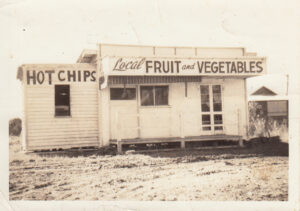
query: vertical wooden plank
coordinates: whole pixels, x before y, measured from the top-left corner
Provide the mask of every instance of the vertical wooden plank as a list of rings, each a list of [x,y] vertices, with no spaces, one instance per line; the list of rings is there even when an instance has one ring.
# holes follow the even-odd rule
[[[96,68],[96,76],[97,74],[96,82],[98,86],[97,87],[97,107],[98,105],[97,113],[98,119],[97,117],[98,129],[98,143],[99,147],[102,147],[103,145],[102,137],[101,128],[102,108],[101,110],[102,103],[100,91],[100,83],[99,79],[101,75],[101,66],[102,64],[100,55],[101,53],[101,45],[99,44],[98,48],[100,49],[97,51],[96,60],[97,67]]]
[[[168,110],[169,114],[168,118],[169,120],[169,125],[168,123],[169,127],[168,126],[169,133],[169,137],[173,136],[172,135],[172,114],[171,109]]]
[[[245,113],[246,121],[245,128],[246,132],[245,136],[246,134],[246,139],[248,139],[248,135],[249,123],[249,113],[247,93],[247,89],[246,78],[244,78],[244,95],[245,109]]]
[[[185,140],[183,140],[185,139],[181,140],[180,144],[181,142],[181,148],[184,149],[185,147]]]
[[[118,140],[117,143],[117,150],[118,154],[122,154],[122,144],[120,140]]]
[[[25,152],[27,150],[28,142],[28,130],[27,113],[27,85],[26,70],[27,69],[23,68],[23,79],[22,83],[23,87],[23,111],[22,128],[22,147]]]
[[[237,120],[238,132],[239,137],[241,135],[240,128],[240,109],[238,109],[237,114]]]
[[[240,137],[239,140],[239,146],[242,147],[244,146],[242,137]]]
[[[188,95],[188,84],[186,80],[185,82],[185,96],[187,99]]]
[[[140,121],[140,105],[139,107],[140,101],[140,96],[139,98],[140,94],[139,89],[139,85],[136,85],[136,93],[137,97],[136,95],[137,107],[137,122],[138,138],[142,137],[141,136],[141,132]]]
[[[183,114],[182,111],[179,115],[180,123],[180,137],[183,138],[184,138],[184,127],[183,118]]]

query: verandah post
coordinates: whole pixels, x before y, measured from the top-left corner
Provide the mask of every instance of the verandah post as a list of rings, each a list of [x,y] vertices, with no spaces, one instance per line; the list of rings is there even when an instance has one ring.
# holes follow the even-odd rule
[[[116,121],[116,127],[117,127],[115,131],[119,131],[117,133],[117,151],[118,153],[122,153],[122,145],[121,141],[122,135],[122,124],[121,126],[119,119],[120,121],[120,114],[118,110],[115,115]]]
[[[239,146],[242,147],[243,147],[243,140],[240,129],[241,128],[240,123],[241,123],[240,118],[240,110],[239,108],[237,114],[238,120],[237,118],[238,127],[238,131],[239,141],[238,139],[239,143]]]
[[[185,148],[184,132],[183,118],[183,114],[181,111],[179,115],[180,125],[180,135],[181,139],[180,144],[181,142],[181,148]]]

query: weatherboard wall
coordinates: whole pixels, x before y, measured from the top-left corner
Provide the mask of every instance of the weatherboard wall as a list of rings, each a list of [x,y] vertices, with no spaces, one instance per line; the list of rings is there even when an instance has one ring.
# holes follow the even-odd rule
[[[109,144],[109,140],[143,138],[158,138],[183,137],[220,134],[233,135],[239,135],[246,139],[247,137],[247,110],[245,98],[244,80],[232,78],[221,79],[221,78],[204,77],[202,82],[193,82],[187,83],[187,95],[185,95],[185,83],[138,84],[125,86],[128,88],[136,88],[137,92],[137,96],[135,100],[123,101],[125,100],[110,100],[110,88],[123,88],[123,85],[112,85],[105,89],[101,90],[102,96],[101,101],[103,108],[102,124],[104,126],[101,130],[103,146]],[[222,89],[222,102],[223,126],[225,128],[221,131],[203,131],[201,117],[201,106],[200,85],[221,85]],[[164,85],[169,87],[169,104],[166,106],[140,106],[139,87],[143,85]]]
[[[35,150],[57,148],[64,148],[90,146],[99,146],[98,137],[98,86],[95,77],[91,77],[91,73],[95,76],[96,69],[95,65],[86,64],[59,65],[23,65],[23,70],[24,100],[26,135],[25,150]],[[70,85],[70,102],[71,116],[55,116],[55,90],[54,86],[58,84]],[[81,76],[80,82],[78,76],[75,80],[71,77],[69,82],[66,72],[59,77],[66,80],[59,80],[58,75],[59,71],[86,71],[86,75],[85,79]],[[49,81],[49,74],[45,74],[43,81],[40,73],[40,81],[36,80],[34,85],[33,74],[35,70],[36,76],[39,72],[51,71],[51,85]],[[31,77],[28,82],[27,71],[31,72]]]

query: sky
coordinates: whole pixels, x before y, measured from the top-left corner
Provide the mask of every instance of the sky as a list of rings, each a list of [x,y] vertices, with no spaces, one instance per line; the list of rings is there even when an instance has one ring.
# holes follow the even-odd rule
[[[268,75],[278,75],[273,78],[253,78],[249,80],[249,90],[254,89],[256,85],[271,80],[276,88],[287,85],[280,79],[289,73],[290,83],[295,85],[289,90],[290,94],[299,94],[299,84],[294,80],[299,77],[297,65],[300,63],[296,59],[299,54],[300,38],[300,20],[299,15],[300,4],[295,1],[254,0],[250,1],[242,1],[234,0],[226,1],[208,0],[204,1],[192,0],[179,1],[173,0],[125,0],[106,1],[102,0],[58,0],[1,0],[0,5],[0,42],[1,46],[0,55],[2,70],[2,74],[0,86],[1,94],[1,110],[7,118],[19,117],[22,113],[22,90],[21,83],[16,78],[17,69],[19,65],[27,63],[74,63],[84,48],[96,49],[96,43],[136,44],[141,45],[227,47],[245,47],[247,52],[255,52],[260,56],[265,56],[267,60],[267,69]]]
[[[89,48],[96,49],[96,43],[106,43],[174,46],[190,46],[245,47],[248,52],[257,52],[259,56],[267,56],[267,74],[290,74],[295,66],[291,58],[292,51],[297,51],[295,42],[300,34],[295,28],[299,24],[298,17],[299,5],[292,1],[195,1],[191,0],[183,1],[150,1],[146,0],[106,1],[90,0],[80,1],[76,0],[54,1],[47,0],[43,1],[35,0],[5,0],[0,2],[0,21],[1,31],[0,38],[2,45],[1,58],[6,76],[1,84],[1,90],[10,90],[4,94],[5,105],[10,110],[5,114],[11,117],[19,115],[22,110],[21,89],[20,82],[16,80],[16,72],[19,65],[26,63],[74,63],[78,57],[83,48]],[[12,105],[8,103],[14,101]]]
[[[298,13],[300,6],[296,1],[281,1],[261,0],[244,1],[232,0],[228,1],[212,0],[203,1],[193,0],[176,1],[168,0],[117,0],[113,1],[95,0],[42,0],[0,0],[0,25],[1,29],[0,38],[0,56],[2,76],[0,80],[1,99],[0,103],[1,113],[8,119],[22,116],[23,109],[22,88],[21,83],[15,77],[19,65],[31,63],[75,63],[83,48],[96,49],[96,43],[134,44],[139,45],[174,46],[229,47],[245,47],[247,52],[255,52],[260,56],[267,57],[267,69],[268,75],[278,75],[274,77],[251,78],[248,83],[249,90],[254,90],[264,82],[268,82],[279,90],[284,90],[287,83],[281,80],[287,74],[295,74],[289,80],[295,80],[299,76],[297,68],[298,62],[295,55],[299,54],[300,38],[300,19]],[[294,82],[294,89],[289,89],[290,94],[300,91],[298,83]]]
[[[277,79],[263,78],[253,78],[248,82],[254,85],[265,81],[272,82],[277,86],[284,86],[280,78],[289,73],[289,94],[293,97],[299,96],[299,83],[300,51],[300,2],[295,0],[253,0],[249,1],[231,0],[183,0],[179,1],[175,0],[114,0],[109,1],[95,0],[0,0],[0,49],[1,73],[0,82],[1,98],[0,104],[1,118],[7,122],[1,125],[0,135],[8,132],[7,119],[22,116],[22,90],[21,83],[16,78],[17,69],[19,65],[29,63],[74,63],[84,48],[96,49],[96,43],[104,43],[169,46],[238,47],[245,47],[248,52],[257,52],[258,56],[267,56],[267,69],[268,75],[276,75]]]

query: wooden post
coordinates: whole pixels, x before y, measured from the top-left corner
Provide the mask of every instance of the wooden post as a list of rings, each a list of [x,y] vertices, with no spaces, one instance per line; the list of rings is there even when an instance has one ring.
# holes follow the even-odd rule
[[[183,138],[181,141],[181,148],[184,149],[185,147],[185,140]]]
[[[25,69],[22,70],[23,78],[22,84],[23,86],[23,108],[24,108],[22,121],[22,125],[21,136],[19,136],[23,139],[21,140],[22,146],[22,151],[27,151],[28,143],[27,134],[28,130],[27,125],[28,127],[27,118],[27,86],[25,78],[26,78],[26,73]]]
[[[179,115],[180,123],[180,137],[183,138],[184,138],[184,129],[183,118],[183,114],[182,111]]]
[[[185,147],[184,132],[183,116],[183,115],[182,111],[179,115],[180,123],[180,137],[182,138],[180,142],[181,148],[184,149]]]
[[[138,138],[142,137],[141,136],[141,132],[140,121],[140,108],[139,104],[140,106],[140,102],[139,98],[140,100],[139,93],[140,93],[139,90],[139,85],[136,85],[136,89],[137,103],[137,128]]]
[[[238,109],[237,114],[237,118],[238,132],[239,137],[241,133],[240,132],[240,109]]]
[[[122,132],[122,128],[119,120],[119,112],[120,111],[116,112],[115,116],[116,120],[116,128],[115,132],[118,131],[117,136],[117,141],[121,141]]]
[[[117,150],[118,154],[121,154],[122,152],[122,145],[121,141],[122,135],[122,127],[119,120],[119,112],[120,111],[116,112],[115,116],[116,120],[116,125],[117,127],[115,131],[118,131],[117,136]]]
[[[238,122],[238,131],[239,141],[238,139],[239,143],[239,146],[242,147],[243,147],[243,140],[241,134],[240,127],[241,129],[240,125],[240,121],[241,123],[240,118],[240,109],[238,109],[238,114],[237,112],[238,119],[237,124]]]
[[[122,145],[121,141],[117,140],[117,150],[118,154],[122,154]]]
[[[244,146],[242,137],[240,137],[239,140],[239,146],[242,147]]]

